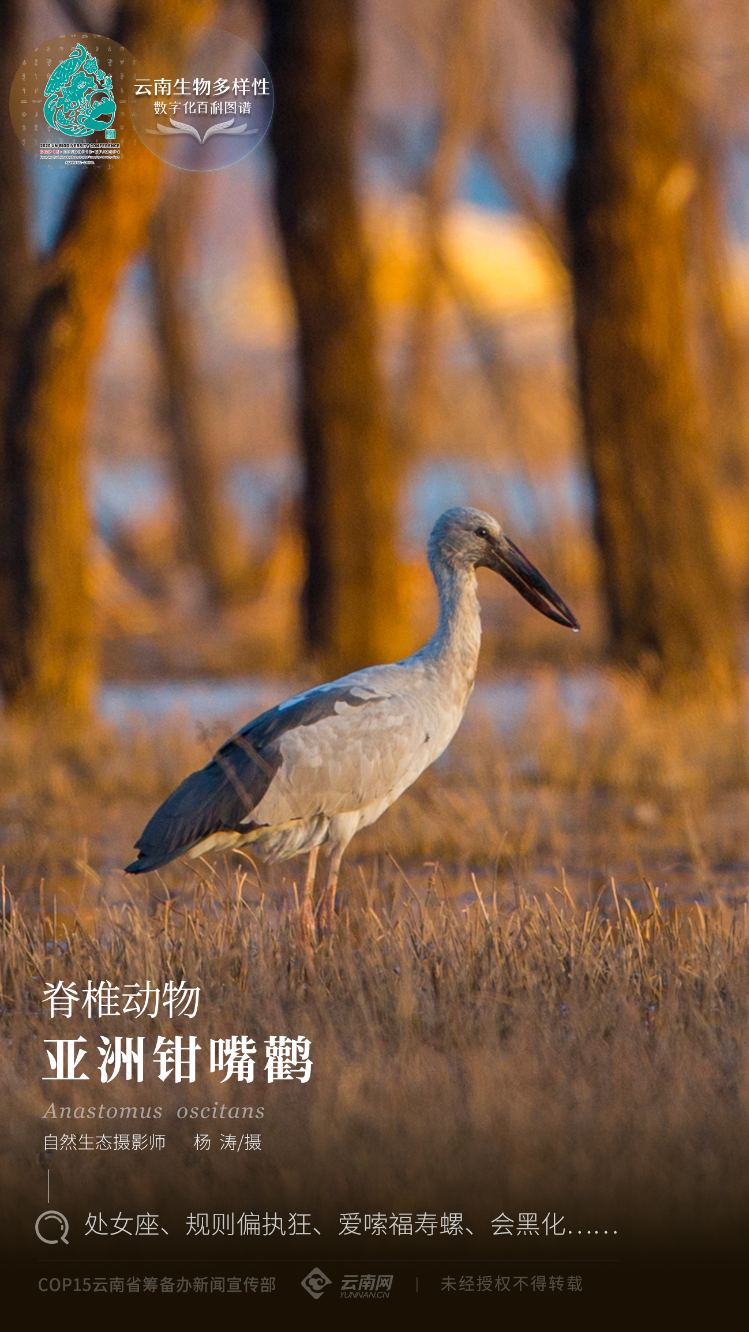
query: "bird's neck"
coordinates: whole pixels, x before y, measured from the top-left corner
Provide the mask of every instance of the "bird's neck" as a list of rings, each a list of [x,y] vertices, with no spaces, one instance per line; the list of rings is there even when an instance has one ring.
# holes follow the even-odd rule
[[[473,570],[456,570],[448,566],[438,566],[433,572],[438,591],[440,611],[438,628],[422,653],[442,668],[466,682],[469,693],[476,673],[481,637],[480,611],[476,588],[476,578]]]

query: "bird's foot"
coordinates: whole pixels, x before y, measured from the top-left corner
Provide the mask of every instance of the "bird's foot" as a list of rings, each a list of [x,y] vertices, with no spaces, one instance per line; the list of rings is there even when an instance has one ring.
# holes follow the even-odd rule
[[[306,896],[301,904],[299,920],[301,941],[304,948],[309,951],[313,949],[317,941],[315,919],[311,900]]]
[[[331,935],[335,918],[335,887],[332,892],[326,891],[321,900],[318,910],[317,924],[320,937],[327,938]]]

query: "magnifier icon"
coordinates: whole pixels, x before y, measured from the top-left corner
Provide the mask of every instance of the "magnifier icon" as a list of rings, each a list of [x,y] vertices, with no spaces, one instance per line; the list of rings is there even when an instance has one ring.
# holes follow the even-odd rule
[[[61,1212],[54,1210],[47,1210],[38,1217],[35,1224],[35,1230],[38,1238],[43,1242],[49,1244],[57,1244],[59,1241],[55,1238],[48,1238],[40,1232],[40,1224],[49,1218],[53,1218],[60,1224],[62,1232],[60,1238],[63,1243],[68,1244],[67,1236],[69,1229],[69,1224],[67,1219]]]

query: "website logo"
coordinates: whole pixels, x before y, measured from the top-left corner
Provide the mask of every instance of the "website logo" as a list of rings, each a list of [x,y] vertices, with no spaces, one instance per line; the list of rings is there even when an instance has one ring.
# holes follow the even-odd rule
[[[344,1275],[341,1288],[341,1298],[354,1299],[388,1299],[392,1289],[394,1279],[393,1274],[371,1274],[348,1274]]]
[[[302,1280],[301,1285],[311,1297],[317,1300],[321,1297],[324,1292],[326,1287],[331,1284],[331,1279],[326,1276],[319,1268],[315,1268]]]

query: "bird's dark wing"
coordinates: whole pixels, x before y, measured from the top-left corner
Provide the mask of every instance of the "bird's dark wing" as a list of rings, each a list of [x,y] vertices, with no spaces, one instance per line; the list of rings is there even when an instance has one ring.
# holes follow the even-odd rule
[[[314,689],[260,715],[227,741],[205,767],[187,777],[152,816],[136,845],[140,855],[126,868],[128,873],[140,873],[159,868],[187,851],[212,834],[223,831],[248,831],[248,817],[262,800],[282,764],[281,741],[284,735],[300,727],[308,727],[336,713],[336,703],[359,707],[383,698],[376,691],[345,682]]]

